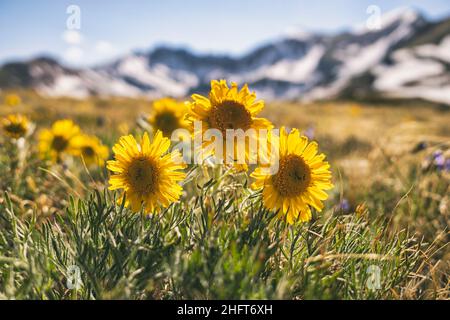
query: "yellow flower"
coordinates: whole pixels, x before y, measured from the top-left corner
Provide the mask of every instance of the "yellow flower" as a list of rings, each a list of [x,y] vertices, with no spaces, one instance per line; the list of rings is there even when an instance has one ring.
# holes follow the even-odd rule
[[[185,178],[185,172],[177,171],[186,167],[182,162],[181,156],[178,151],[168,152],[170,145],[170,140],[162,135],[161,131],[157,131],[151,143],[148,134],[145,132],[139,145],[132,135],[122,136],[119,141],[113,148],[115,159],[107,162],[107,168],[116,174],[110,176],[110,190],[123,189],[126,197],[126,206],[130,206],[134,212],[138,212],[143,204],[146,213],[153,213],[160,207],[167,207],[173,202],[178,200],[182,192],[182,187],[177,183]]]
[[[226,145],[226,130],[229,129],[246,131],[252,128],[257,135],[259,129],[270,130],[273,126],[267,119],[255,117],[264,107],[264,102],[260,100],[256,101],[256,93],[250,92],[246,83],[239,91],[236,83],[232,83],[230,89],[225,80],[211,80],[211,90],[208,97],[196,94],[192,95],[193,101],[189,103],[189,111],[187,119],[194,130],[194,121],[201,121],[202,125],[202,132],[194,132],[194,139],[199,135],[203,136],[204,132],[210,128],[217,129],[222,133],[224,149],[224,161],[228,163],[235,161],[237,157],[236,142],[233,155],[225,155]],[[246,163],[249,157],[249,151],[247,146],[245,152]],[[213,142],[207,140],[203,144],[203,149]],[[247,168],[245,163],[243,167]]]
[[[13,107],[19,105],[21,102],[21,97],[16,94],[10,94],[6,95],[4,100],[5,104],[11,107]]]
[[[62,156],[65,154],[77,155],[77,149],[74,144],[75,138],[80,135],[80,128],[70,120],[58,120],[52,125],[51,129],[45,129],[41,131],[39,138],[39,149],[40,153],[43,158],[50,157],[54,161],[60,161]]]
[[[103,166],[109,154],[108,148],[104,145],[102,143],[97,137],[83,134],[74,138],[73,144],[75,149],[79,152],[79,154],[84,160],[87,166],[94,165]]]
[[[2,129],[6,135],[14,139],[18,139],[27,135],[30,130],[30,123],[27,117],[23,115],[17,114],[8,115],[1,120]]]
[[[151,124],[155,131],[158,130],[162,131],[163,135],[167,137],[171,136],[173,131],[179,128],[187,128],[188,125],[185,119],[187,109],[184,103],[175,100],[170,98],[163,98],[153,102],[153,108],[151,113],[147,121]]]
[[[353,117],[357,117],[361,115],[362,110],[361,106],[357,104],[352,104],[350,107],[349,111],[351,116]]]
[[[259,167],[250,175],[257,180],[252,184],[252,188],[256,190],[262,189],[263,201],[265,207],[271,210],[279,210],[280,219],[286,217],[287,222],[292,224],[296,221],[309,221],[312,216],[310,206],[321,212],[323,206],[322,200],[327,199],[328,195],[324,191],[332,188],[330,166],[325,160],[325,154],[318,154],[318,146],[316,142],[308,142],[308,138],[300,135],[298,130],[294,129],[288,134],[283,126],[281,129],[278,145],[279,149],[279,162],[278,171],[272,174],[268,173],[264,167]]]

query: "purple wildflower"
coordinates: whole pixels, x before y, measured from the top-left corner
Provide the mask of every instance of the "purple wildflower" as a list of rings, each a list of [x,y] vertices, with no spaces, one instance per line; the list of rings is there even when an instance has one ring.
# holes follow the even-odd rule
[[[344,212],[349,212],[350,208],[350,204],[348,200],[344,198],[344,199],[341,200],[339,205],[340,209]]]

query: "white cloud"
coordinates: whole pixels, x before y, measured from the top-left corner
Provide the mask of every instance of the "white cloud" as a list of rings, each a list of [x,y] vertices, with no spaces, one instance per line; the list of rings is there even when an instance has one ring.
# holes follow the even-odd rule
[[[64,53],[64,57],[68,62],[75,63],[80,62],[84,54],[84,52],[81,48],[77,47],[69,47]]]
[[[73,45],[78,45],[82,43],[83,37],[79,31],[73,30],[67,30],[63,33],[62,37],[64,41],[68,44]]]
[[[98,41],[95,46],[95,50],[99,53],[102,54],[106,54],[112,52],[110,51],[114,51],[114,48],[112,44],[106,41]]]
[[[118,54],[118,50],[113,44],[108,41],[104,40],[100,40],[96,41],[92,48],[93,50],[90,56],[91,60],[97,63],[103,63],[114,57]]]

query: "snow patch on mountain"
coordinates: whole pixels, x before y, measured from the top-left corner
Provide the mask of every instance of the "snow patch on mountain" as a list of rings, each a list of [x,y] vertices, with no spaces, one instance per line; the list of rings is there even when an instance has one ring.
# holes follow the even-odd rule
[[[121,62],[117,68],[117,73],[122,77],[134,79],[137,82],[144,87],[158,92],[162,95],[181,96],[186,95],[190,86],[196,84],[196,79],[185,74],[181,74],[182,81],[177,81],[180,75],[174,77],[169,68],[162,64],[158,64],[150,68],[148,59],[144,56],[129,56]]]
[[[290,27],[292,28],[287,28],[284,33],[284,38],[289,39],[291,39],[301,41],[309,41],[313,36],[314,38],[314,34],[303,29],[296,27]]]
[[[450,103],[450,76],[442,76],[445,72],[445,66],[437,61],[429,58],[421,58],[416,55],[416,49],[403,49],[394,52],[392,56],[394,64],[388,65],[380,65],[372,71],[378,76],[374,84],[374,88],[391,96],[399,97],[402,96],[412,98],[421,98],[438,102]]]
[[[442,39],[442,40],[438,45],[432,44],[427,44],[416,47],[415,50],[416,54],[422,57],[427,57],[432,58],[439,59],[448,63],[450,63],[450,35]]]
[[[41,84],[37,88],[42,94],[50,96],[68,96],[82,99],[88,97],[89,93],[82,78],[74,75],[65,75],[63,74],[56,77],[54,81],[51,85]]]
[[[414,32],[414,24],[419,17],[415,12],[409,10],[401,11],[396,11],[387,15],[387,17],[383,17],[383,26],[390,26],[397,22],[397,26],[389,34],[379,37],[374,43],[367,45],[362,45],[356,42],[358,38],[344,46],[336,49],[333,56],[340,63],[337,67],[337,74],[334,81],[324,86],[314,88],[311,92],[306,95],[306,99],[310,100],[323,99],[337,96],[349,83],[353,78],[369,71],[379,65],[392,47],[400,42],[405,40],[412,36]]]
[[[349,78],[362,73],[381,62],[386,55],[387,51],[395,44],[411,35],[412,29],[410,25],[402,25],[387,36],[380,39],[373,44],[364,47],[360,47],[353,55],[348,55],[341,60],[343,64],[339,71],[340,77]]]
[[[379,26],[370,28],[367,25],[367,21],[364,23],[358,24],[352,28],[351,32],[355,35],[363,35],[367,33],[376,32],[390,27],[395,24],[411,24],[421,18],[418,12],[413,9],[409,7],[400,7],[387,12],[383,13],[380,7],[379,15]],[[372,18],[377,18],[378,12],[372,11]]]
[[[309,49],[309,50],[301,59],[284,59],[279,61],[272,65],[267,66],[263,66],[246,76],[247,81],[251,82],[266,78],[274,80],[287,81],[295,83],[302,83],[312,81],[314,78],[314,73],[321,59],[325,52],[325,47],[321,45],[316,45]]]

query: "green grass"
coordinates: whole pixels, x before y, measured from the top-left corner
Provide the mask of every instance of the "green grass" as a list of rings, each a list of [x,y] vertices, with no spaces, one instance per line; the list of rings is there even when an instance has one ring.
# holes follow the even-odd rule
[[[0,290],[2,298],[29,299],[225,299],[369,299],[407,297],[405,292],[419,276],[415,275],[427,255],[437,248],[421,241],[404,230],[391,232],[389,222],[382,218],[371,219],[368,211],[364,208],[346,215],[330,209],[325,215],[306,224],[289,226],[262,207],[259,194],[250,192],[245,186],[246,177],[225,175],[217,169],[211,175],[220,176],[219,180],[212,178],[205,183],[191,181],[187,191],[197,194],[188,201],[173,205],[159,215],[150,216],[132,213],[116,202],[113,194],[107,191],[96,191],[84,199],[70,198],[66,209],[47,219],[39,219],[37,211],[24,219],[6,192],[0,207],[0,227],[2,231],[0,239]],[[73,275],[71,266],[78,266],[83,286],[77,290],[68,289],[66,281]],[[380,287],[372,291],[367,284],[371,275],[368,268],[380,268]],[[190,175],[197,177],[202,174],[200,168],[194,168]],[[420,297],[420,292],[415,292],[416,297]]]
[[[300,227],[290,227],[273,219],[274,215],[261,208],[253,208],[247,217],[237,207],[242,204],[219,197],[209,208],[199,205],[207,195],[196,197],[193,207],[174,206],[159,216],[148,217],[131,213],[107,200],[109,196],[98,193],[87,201],[71,201],[65,215],[37,226],[35,219],[24,222],[16,218],[9,198],[5,204],[6,216],[2,217],[3,236],[1,240],[2,290],[7,298],[20,298],[56,299],[76,297],[85,299],[96,298],[204,298],[208,299],[255,298],[374,298],[390,295],[388,291],[405,281],[409,271],[413,270],[418,261],[420,244],[416,243],[404,232],[374,244],[375,238],[385,234],[381,223],[370,226],[364,219],[350,216],[333,217],[321,223],[317,222]],[[66,288],[65,280],[71,264],[80,267],[83,285],[82,289],[72,292]],[[381,267],[382,289],[372,292],[365,286],[368,278],[366,270],[371,264]]]

